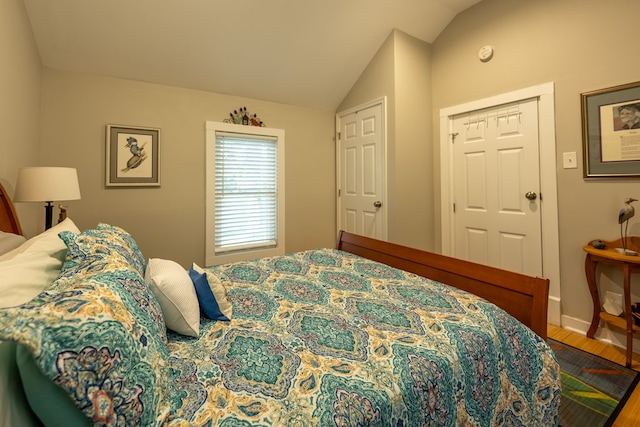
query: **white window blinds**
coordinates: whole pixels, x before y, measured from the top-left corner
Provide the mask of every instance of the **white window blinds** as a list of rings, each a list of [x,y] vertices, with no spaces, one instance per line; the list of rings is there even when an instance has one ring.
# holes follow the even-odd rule
[[[238,134],[215,132],[215,252],[218,253],[276,246],[278,233],[278,139],[269,136]]]

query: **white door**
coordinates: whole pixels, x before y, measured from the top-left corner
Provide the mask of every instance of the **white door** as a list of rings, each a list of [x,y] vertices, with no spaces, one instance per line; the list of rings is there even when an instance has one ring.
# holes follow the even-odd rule
[[[387,239],[385,187],[385,128],[384,99],[379,101],[337,114],[336,125],[338,131],[337,142],[338,223],[338,228],[353,233],[383,240]]]
[[[476,262],[532,275],[542,275],[542,247],[540,193],[540,171],[538,123],[538,104],[536,98],[457,115],[453,119],[453,181],[455,210],[453,215],[454,227],[454,256]]]

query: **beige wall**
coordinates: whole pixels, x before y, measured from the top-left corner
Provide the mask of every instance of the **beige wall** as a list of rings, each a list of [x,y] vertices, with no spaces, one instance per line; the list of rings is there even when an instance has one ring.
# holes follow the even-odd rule
[[[580,93],[639,80],[640,59],[625,41],[631,24],[624,21],[626,15],[635,16],[640,10],[640,4],[635,0],[615,0],[604,2],[597,0],[483,0],[482,2],[456,17],[432,45],[434,148],[434,159],[438,159],[439,109],[547,82],[554,82],[555,86],[560,244],[562,325],[586,330],[585,322],[591,319],[592,305],[585,278],[583,245],[594,238],[614,239],[619,236],[617,213],[626,197],[640,198],[640,181],[636,179],[585,181],[582,176],[582,165],[577,169],[562,169],[562,152],[577,152],[581,164],[582,146]],[[490,62],[482,63],[477,56],[478,48],[487,44],[495,46],[495,56]],[[609,278],[603,277],[604,285],[619,289],[620,273],[605,270]],[[436,185],[435,204],[439,202],[439,164],[433,163]],[[640,234],[640,222],[631,220],[633,234]]]
[[[244,105],[261,116],[268,125],[286,130],[287,251],[334,244],[335,229],[333,113],[236,97],[46,69],[42,71],[22,1],[10,0],[0,3],[0,118],[2,124],[0,180],[12,192],[17,168],[35,163],[78,167],[83,199],[68,203],[71,215],[83,229],[103,220],[124,226],[133,233],[147,256],[173,258],[182,263],[202,261],[204,249],[204,121],[224,119],[230,110]],[[382,96],[388,96],[389,170],[390,200],[390,240],[425,248],[439,245],[439,109],[547,82],[555,82],[562,301],[563,323],[580,328],[591,318],[591,304],[584,277],[582,244],[593,238],[613,239],[618,236],[617,212],[628,195],[640,198],[640,181],[633,179],[584,181],[581,169],[561,169],[562,152],[577,152],[581,163],[582,147],[580,93],[639,80],[640,59],[624,41],[629,25],[621,20],[639,10],[638,0],[485,0],[455,18],[431,47],[394,31],[339,107],[338,112]],[[104,126],[109,123],[161,127],[162,187],[155,189],[104,189]],[[37,233],[43,217],[40,206],[17,205],[27,235]],[[477,57],[479,47],[491,43],[496,49],[494,60],[482,64]],[[619,291],[620,274],[604,269],[603,286]],[[640,221],[631,220],[631,233],[640,235]]]
[[[359,79],[338,107],[338,111],[343,111],[384,96],[387,98],[387,180],[388,240],[410,246],[426,249],[433,249],[433,191],[431,126],[430,117],[430,45],[395,29],[386,40]]]
[[[132,234],[146,256],[173,259],[187,267],[192,262],[204,263],[205,193],[205,120],[222,121],[233,110],[245,105],[251,113],[256,113],[270,127],[285,129],[286,219],[286,248],[288,252],[335,244],[335,186],[333,113],[230,96],[86,74],[44,69],[42,104],[42,156],[49,164],[77,167],[81,186],[82,200],[67,202],[69,214],[81,229],[92,227],[99,221],[120,225]],[[161,188],[104,188],[105,151],[105,127],[108,123],[160,128]]]
[[[395,173],[396,215],[392,236],[393,240],[409,246],[430,250],[434,249],[433,183],[432,158],[432,125],[429,119],[431,112],[431,49],[430,45],[399,31],[396,31],[395,79],[396,95]]]
[[[22,0],[5,0],[0,2],[0,125],[0,182],[11,195],[13,195],[18,168],[23,166],[36,165],[38,161],[38,155],[40,120],[40,95],[41,63]],[[25,234],[33,234],[42,228],[44,221],[44,208],[31,204],[15,204]],[[40,214],[42,222],[38,221]]]

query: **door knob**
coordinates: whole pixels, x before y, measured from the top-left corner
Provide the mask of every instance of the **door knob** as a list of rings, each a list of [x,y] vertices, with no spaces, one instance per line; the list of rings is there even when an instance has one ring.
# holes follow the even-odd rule
[[[525,196],[528,200],[532,201],[537,199],[537,194],[534,192],[529,191],[529,192],[526,193]]]
[[[383,205],[382,204],[380,201],[375,201],[373,204],[374,207],[379,208]]]

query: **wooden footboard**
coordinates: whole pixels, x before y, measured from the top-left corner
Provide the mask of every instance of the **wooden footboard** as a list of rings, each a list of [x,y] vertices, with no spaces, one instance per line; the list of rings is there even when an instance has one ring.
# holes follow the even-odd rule
[[[549,279],[529,276],[454,258],[340,231],[338,237],[336,248],[357,255],[437,281],[475,294],[499,306],[546,340],[547,336],[547,319]]]

